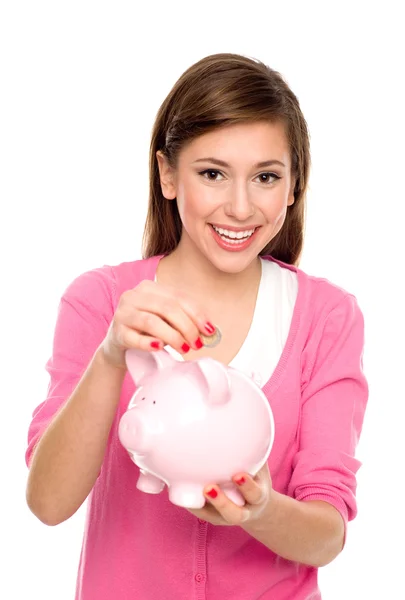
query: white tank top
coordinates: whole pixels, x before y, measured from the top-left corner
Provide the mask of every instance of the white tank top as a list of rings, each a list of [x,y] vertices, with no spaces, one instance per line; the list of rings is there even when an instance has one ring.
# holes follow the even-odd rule
[[[296,273],[272,261],[261,258],[262,270],[256,304],[251,326],[242,346],[229,365],[245,373],[256,381],[259,386],[263,387],[270,378],[280,359],[289,331],[298,290],[298,285]],[[177,360],[183,360],[183,356],[168,345],[164,348]]]

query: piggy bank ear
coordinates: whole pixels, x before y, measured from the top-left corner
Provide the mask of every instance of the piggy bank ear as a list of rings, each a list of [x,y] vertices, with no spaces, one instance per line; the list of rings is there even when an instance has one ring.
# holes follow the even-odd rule
[[[221,405],[226,403],[230,400],[231,394],[231,383],[228,369],[221,363],[211,358],[206,357],[196,361],[196,365],[200,373],[204,380],[204,384],[206,395],[206,402],[211,405]]]
[[[177,364],[177,361],[164,350],[153,352],[144,351],[137,349],[128,349],[125,354],[126,365],[136,385],[138,386],[142,379],[147,376],[156,373],[161,369]]]

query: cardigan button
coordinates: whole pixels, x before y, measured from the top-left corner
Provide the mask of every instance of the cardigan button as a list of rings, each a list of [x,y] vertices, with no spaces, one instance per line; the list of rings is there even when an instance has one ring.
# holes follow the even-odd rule
[[[200,518],[198,518],[199,523],[201,524],[205,524],[206,522],[206,521]]]
[[[200,573],[199,573],[195,575],[195,580],[199,583],[201,583],[204,579],[204,575],[203,575]]]

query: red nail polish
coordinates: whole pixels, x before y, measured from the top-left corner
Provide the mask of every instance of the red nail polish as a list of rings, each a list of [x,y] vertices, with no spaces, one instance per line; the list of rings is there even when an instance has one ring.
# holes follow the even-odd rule
[[[206,331],[210,334],[213,334],[215,332],[215,328],[211,323],[207,322],[205,325],[205,327]]]
[[[160,342],[156,341],[152,341],[150,344],[151,347],[155,349],[159,349],[160,347]]]
[[[181,348],[184,353],[186,353],[190,350],[190,346],[188,344],[184,343]]]
[[[235,480],[238,485],[243,485],[245,482],[245,478],[242,476]]]
[[[195,340],[195,345],[197,349],[201,349],[203,346],[202,340],[199,338],[197,338],[196,342]]]
[[[211,490],[207,492],[207,495],[214,499],[215,498],[219,495],[218,494],[217,492],[213,487]]]

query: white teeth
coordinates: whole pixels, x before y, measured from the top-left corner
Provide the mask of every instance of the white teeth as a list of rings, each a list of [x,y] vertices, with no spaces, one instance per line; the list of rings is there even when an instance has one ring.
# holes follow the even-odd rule
[[[216,227],[217,226],[212,225],[212,226],[216,232],[220,234],[221,236],[225,236],[233,240],[243,240],[243,241],[248,238],[254,233],[255,229],[237,232],[224,229]]]

